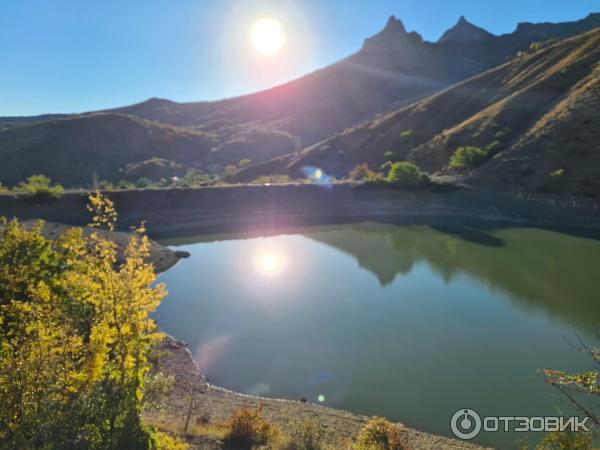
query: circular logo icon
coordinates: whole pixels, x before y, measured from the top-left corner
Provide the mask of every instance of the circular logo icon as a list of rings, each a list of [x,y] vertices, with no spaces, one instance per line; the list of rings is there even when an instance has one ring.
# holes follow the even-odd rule
[[[465,440],[470,440],[477,436],[481,430],[482,421],[479,415],[476,411],[467,408],[463,408],[454,413],[451,419],[451,429],[454,435],[459,438]]]

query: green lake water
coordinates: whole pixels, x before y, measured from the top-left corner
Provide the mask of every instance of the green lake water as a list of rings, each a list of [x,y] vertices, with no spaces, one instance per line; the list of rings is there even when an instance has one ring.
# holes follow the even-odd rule
[[[571,370],[590,369],[588,357],[574,350],[564,338],[574,341],[577,336],[594,344],[593,328],[600,320],[600,241],[535,229],[503,229],[492,231],[471,228],[444,230],[423,226],[399,226],[371,224],[310,228],[300,233],[261,238],[200,237],[168,242],[174,248],[189,251],[192,256],[158,278],[167,284],[169,295],[154,315],[162,330],[188,343],[199,367],[212,383],[235,391],[278,398],[301,399],[368,415],[380,415],[429,432],[451,436],[450,417],[459,408],[472,408],[482,416],[537,416],[557,414],[557,409],[569,411],[564,402],[546,382],[538,370],[549,367]],[[539,434],[481,433],[474,441],[507,449],[520,439],[538,440]]]

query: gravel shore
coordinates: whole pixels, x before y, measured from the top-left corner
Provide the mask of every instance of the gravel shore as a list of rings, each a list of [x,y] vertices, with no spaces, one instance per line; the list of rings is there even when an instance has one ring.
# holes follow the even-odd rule
[[[214,438],[200,437],[195,430],[202,424],[216,423],[225,419],[235,410],[242,407],[251,408],[262,407],[263,416],[284,431],[288,430],[295,422],[312,421],[319,424],[322,429],[326,443],[334,448],[347,449],[369,418],[365,416],[314,404],[297,401],[259,397],[232,392],[209,384],[199,371],[186,344],[166,335],[157,350],[156,370],[174,378],[174,386],[166,400],[164,409],[160,411],[146,412],[145,419],[150,423],[167,430],[181,434],[188,420],[187,440],[194,449],[221,449],[223,444]],[[410,450],[453,449],[479,449],[484,448],[466,442],[431,434],[405,427]]]

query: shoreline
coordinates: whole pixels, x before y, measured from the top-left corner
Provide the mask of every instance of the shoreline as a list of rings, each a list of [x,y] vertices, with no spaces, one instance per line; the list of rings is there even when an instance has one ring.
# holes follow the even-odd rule
[[[117,191],[106,193],[114,202],[119,215],[118,223],[121,230],[128,230],[144,221],[150,238],[164,240],[186,236],[214,234],[270,234],[309,226],[343,224],[367,221],[395,224],[448,224],[454,226],[471,225],[486,227],[536,227],[588,235],[600,238],[600,206],[592,199],[489,192],[462,187],[415,191],[347,184],[327,186],[304,184],[305,185],[238,186],[189,189]],[[82,226],[91,220],[86,208],[87,193],[68,193],[57,199],[29,198],[25,196],[0,195],[0,216],[17,217],[22,220],[43,219],[47,221]]]
[[[324,430],[324,442],[337,448],[347,448],[370,417],[317,404],[287,399],[269,398],[234,392],[208,383],[199,370],[190,351],[185,343],[166,334],[157,349],[159,356],[155,362],[155,369],[168,376],[174,376],[173,390],[167,396],[165,408],[161,411],[151,411],[144,413],[145,420],[150,424],[169,432],[183,436],[193,449],[222,449],[222,443],[215,439],[200,435],[199,430],[204,426],[217,423],[225,419],[237,408],[255,408],[262,407],[263,416],[284,431],[299,421],[314,421]],[[450,450],[471,450],[489,448],[444,436],[429,433],[407,427],[403,427],[411,450],[445,449]],[[189,414],[188,433],[182,433]]]

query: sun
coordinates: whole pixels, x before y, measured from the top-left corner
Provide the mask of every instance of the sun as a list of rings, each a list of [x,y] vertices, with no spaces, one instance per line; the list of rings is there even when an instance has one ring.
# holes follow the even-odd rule
[[[267,56],[272,56],[278,53],[285,43],[285,35],[281,26],[278,21],[270,18],[264,18],[255,22],[252,27],[250,33],[252,47],[258,52]]]

